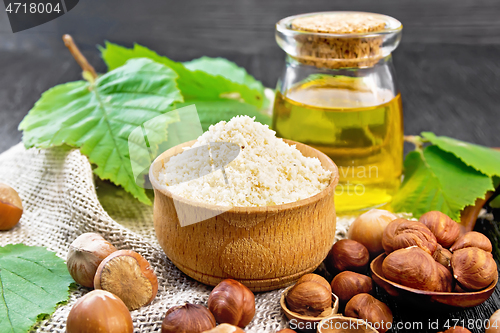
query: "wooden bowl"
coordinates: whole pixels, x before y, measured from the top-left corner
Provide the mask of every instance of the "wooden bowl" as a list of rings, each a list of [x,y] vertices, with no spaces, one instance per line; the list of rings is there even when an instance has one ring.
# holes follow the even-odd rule
[[[293,329],[303,332],[316,332],[318,328],[321,321],[325,319],[331,318],[338,315],[339,301],[338,297],[332,293],[332,308],[331,313],[326,315],[327,316],[319,317],[307,316],[296,313],[288,309],[286,302],[286,297],[289,291],[294,286],[290,286],[283,292],[280,299],[280,303],[281,307],[287,318],[291,321],[290,323],[291,327],[297,327]]]
[[[334,202],[334,193],[338,180],[338,169],[331,159],[321,152],[309,146],[289,140],[283,140],[289,144],[293,144],[305,156],[318,158],[324,168],[332,172],[330,183],[323,191],[309,198],[286,204],[261,207],[234,207],[226,211],[219,206],[200,203],[180,197],[163,188],[158,181],[158,174],[171,157],[183,151],[183,147],[191,147],[193,141],[171,148],[159,156],[151,165],[149,177],[155,191],[154,210],[154,226],[159,243],[170,260],[182,271],[189,276],[203,283],[214,286],[224,279],[229,278],[236,279],[254,291],[266,291],[281,288],[289,285],[305,274],[314,271],[326,257],[334,241],[336,226],[336,216]],[[198,223],[181,227],[176,210],[181,206],[187,211],[214,216]]]
[[[498,273],[493,283],[485,289],[479,291],[462,293],[454,292],[435,292],[419,290],[401,285],[386,279],[382,271],[382,263],[387,254],[381,254],[371,262],[370,266],[372,273],[372,279],[390,295],[412,303],[434,309],[445,310],[474,307],[486,301],[494,292],[498,279]]]
[[[330,318],[325,318],[319,323],[317,332],[320,333],[378,333],[378,331],[369,324],[363,320],[350,317],[346,317],[340,315]]]

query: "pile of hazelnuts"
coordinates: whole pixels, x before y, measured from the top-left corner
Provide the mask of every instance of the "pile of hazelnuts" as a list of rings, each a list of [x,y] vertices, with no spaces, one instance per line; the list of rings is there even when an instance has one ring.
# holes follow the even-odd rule
[[[156,296],[158,289],[158,281],[153,269],[147,260],[136,252],[129,250],[118,250],[100,235],[95,233],[85,233],[74,240],[70,246],[67,258],[68,270],[75,281],[82,286],[95,289],[82,297],[74,304],[67,318],[66,329],[68,333],[91,332],[118,332],[129,333],[133,332],[133,323],[130,311],[151,303]],[[166,312],[162,325],[161,333],[243,333],[243,329],[255,316],[255,301],[254,294],[242,284],[232,279],[226,279],[219,283],[211,292],[208,299],[208,308],[199,304],[186,304],[172,307]]]

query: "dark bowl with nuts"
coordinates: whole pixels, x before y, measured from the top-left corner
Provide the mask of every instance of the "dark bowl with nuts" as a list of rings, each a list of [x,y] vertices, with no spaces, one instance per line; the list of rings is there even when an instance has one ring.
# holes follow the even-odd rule
[[[473,307],[483,303],[493,294],[498,281],[498,273],[496,274],[493,282],[484,289],[478,291],[460,292],[443,292],[422,290],[405,286],[387,279],[384,275],[382,267],[383,262],[387,256],[384,252],[371,262],[370,266],[372,274],[372,278],[376,284],[385,290],[390,295],[400,300],[437,310],[451,311],[450,310]]]

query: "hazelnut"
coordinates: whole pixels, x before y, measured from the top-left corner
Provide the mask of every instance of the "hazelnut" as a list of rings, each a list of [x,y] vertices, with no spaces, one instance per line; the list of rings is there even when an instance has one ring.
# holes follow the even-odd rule
[[[384,252],[382,245],[382,236],[385,229],[389,223],[398,218],[394,214],[386,210],[373,209],[360,215],[350,226],[348,232],[348,238],[357,241],[365,246],[368,250],[372,259]]]
[[[23,211],[22,202],[16,190],[6,184],[0,183],[0,231],[12,229],[19,221],[22,215]]]
[[[471,333],[471,331],[463,327],[459,326],[454,326],[456,327],[452,327],[443,332],[438,332],[441,333]]]
[[[455,285],[453,291],[459,293],[465,293],[468,292],[461,287],[460,286],[459,284],[455,283]]]
[[[325,261],[327,268],[333,275],[347,270],[359,273],[364,273],[367,271],[369,262],[369,253],[366,247],[360,243],[356,241],[348,239],[343,239],[335,243],[329,253]]]
[[[431,211],[424,214],[420,217],[419,221],[428,227],[431,232],[436,236],[437,242],[445,248],[449,248],[456,241],[459,236],[460,232],[460,228],[458,224],[445,214],[441,212],[437,211]]]
[[[476,247],[481,249],[487,252],[492,252],[492,245],[489,239],[483,234],[475,231],[471,231],[458,238],[456,242],[452,246],[450,249],[453,252],[460,249],[471,247]]]
[[[73,279],[80,285],[90,288],[94,288],[94,280],[95,274],[99,265],[107,256],[116,251],[115,247],[100,235],[95,233],[85,233],[77,237],[71,244],[70,244],[67,257],[67,264],[68,270]]]
[[[215,327],[216,323],[215,319],[211,312],[205,307],[201,305],[193,304],[187,304],[180,306],[174,306],[167,311],[162,324],[162,333],[201,333],[212,329]]]
[[[490,253],[475,247],[469,247],[454,251],[451,261],[454,277],[459,285],[465,290],[471,291],[475,291],[483,289],[489,286],[494,281],[497,276],[497,266]]]
[[[385,277],[390,280],[399,284],[412,288],[429,291],[436,291],[442,289],[441,278],[437,270],[437,264],[430,254],[416,246],[397,250],[387,256],[382,263],[382,271]]]
[[[396,250],[413,246],[417,246],[432,255],[437,250],[437,241],[434,235],[424,224],[417,221],[402,221],[399,219],[390,223],[383,235],[382,243],[385,251],[388,254]]]
[[[437,250],[434,252],[433,257],[435,261],[439,263],[451,271],[451,261],[452,253],[448,250],[444,248],[440,245],[438,244]]]
[[[295,333],[297,332],[291,329],[286,328],[284,329],[283,329],[279,331],[275,332],[278,333]]]
[[[385,229],[382,236],[382,245],[386,254],[388,254],[394,251],[393,238],[394,240],[395,233],[397,229],[401,223],[409,221],[409,220],[401,218],[399,218],[390,222]]]
[[[218,323],[226,323],[244,328],[253,318],[255,314],[255,301],[254,294],[245,286],[236,280],[230,279],[226,279],[219,283],[211,292],[208,299],[208,307]]]
[[[338,296],[340,302],[344,305],[354,296],[361,293],[372,293],[373,286],[372,285],[372,279],[367,276],[353,272],[346,271],[337,275],[333,280],[331,284],[332,290],[334,294]]]
[[[486,323],[486,328],[485,333],[500,333],[500,310],[496,310],[489,319],[489,322]]]
[[[438,281],[438,285],[436,289],[436,291],[441,292],[451,292],[453,289],[453,277],[449,269],[442,265],[436,262],[435,265],[437,271]]]
[[[103,290],[93,290],[82,297],[74,304],[68,316],[66,324],[66,333],[73,333],[96,332],[114,332],[133,333],[133,325],[132,318],[125,304],[117,297],[111,293]]]
[[[96,289],[103,289],[111,292],[120,298],[127,306],[129,310],[134,310],[152,302],[156,295],[158,290],[158,283],[157,278],[153,270],[148,261],[139,254],[130,250],[119,250],[111,254],[102,261],[97,270],[94,280],[94,285]]]
[[[381,333],[387,332],[392,326],[393,317],[391,311],[387,305],[368,294],[364,293],[355,296],[347,303],[345,311],[345,316],[362,319],[376,326],[378,331]]]
[[[244,331],[240,328],[236,326],[231,325],[226,323],[219,325],[214,328],[210,330],[204,331],[204,333],[244,333]]]
[[[298,280],[296,284],[290,289],[285,297],[288,309],[293,312],[303,315],[308,316],[318,317],[324,312],[332,307],[332,291],[329,283],[321,276],[314,274],[306,274]]]

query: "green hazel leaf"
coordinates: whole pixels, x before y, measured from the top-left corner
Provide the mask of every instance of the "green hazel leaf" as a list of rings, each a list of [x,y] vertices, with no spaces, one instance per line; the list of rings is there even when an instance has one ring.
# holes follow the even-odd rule
[[[212,75],[208,71],[194,70],[190,70],[180,62],[176,62],[164,56],[160,56],[155,52],[143,46],[136,44],[130,49],[112,43],[106,42],[104,47],[100,47],[101,55],[109,70],[112,70],[121,66],[128,60],[134,58],[147,58],[159,63],[166,65],[174,70],[179,76],[177,83],[185,99],[204,100],[216,100],[223,98],[242,100],[259,108],[263,105],[265,98],[263,90],[257,89],[255,83],[248,85],[249,80],[248,78],[243,82],[235,82],[221,75]]]
[[[465,164],[454,155],[443,150],[433,145],[426,147],[422,152],[416,151],[410,152],[407,156],[404,163],[405,173],[405,178],[400,189],[394,197],[392,204],[393,209],[398,212],[410,212],[417,218],[429,211],[438,210],[446,214],[456,221],[460,221],[460,213],[466,206],[474,204],[476,199],[484,197],[486,192],[493,189],[491,178]]]
[[[21,244],[11,245],[0,248],[0,333],[17,333],[26,332],[36,323],[37,318],[52,314],[57,305],[68,300],[70,284],[74,282],[68,272],[66,264],[52,252],[42,247],[31,247]]]
[[[271,117],[260,112],[255,106],[248,104],[232,100],[200,101],[190,100],[183,103],[176,103],[175,108],[178,108],[194,104],[196,107],[203,131],[207,131],[210,126],[219,122],[220,121],[228,121],[232,118],[239,115],[247,115],[251,117],[255,117],[256,121],[261,122],[259,123],[270,125],[271,123]]]
[[[261,82],[257,80],[242,67],[240,67],[236,64],[224,58],[216,57],[218,58],[212,58],[204,56],[203,57],[187,62],[182,63],[186,68],[192,71],[196,71],[197,70],[205,72],[215,76],[220,75],[234,82],[246,85],[252,89],[259,91],[264,96],[264,87]]]
[[[465,142],[444,136],[437,136],[433,133],[429,132],[421,132],[422,137],[428,140],[433,144],[445,151],[452,153],[460,159],[466,164],[483,173],[491,177],[495,175],[500,177],[500,151],[474,144]]]
[[[129,136],[132,131],[148,121],[169,111],[172,103],[184,101],[175,81],[178,76],[171,68],[148,59],[132,59],[124,65],[101,76],[92,84],[82,81],[74,82],[57,86],[44,93],[41,98],[21,123],[19,129],[24,131],[23,140],[26,147],[48,148],[65,144],[80,148],[81,152],[89,158],[90,162],[98,166],[93,171],[102,179],[107,179],[122,187],[143,203],[152,204],[143,187],[144,179],[140,177],[136,180],[133,173],[130,159],[141,155],[143,147],[133,141],[129,151]],[[148,128],[148,136],[158,142],[158,137],[166,138],[168,121],[164,121],[156,128]],[[156,152],[157,147],[153,146],[151,151]],[[170,123],[177,120],[171,119]]]

